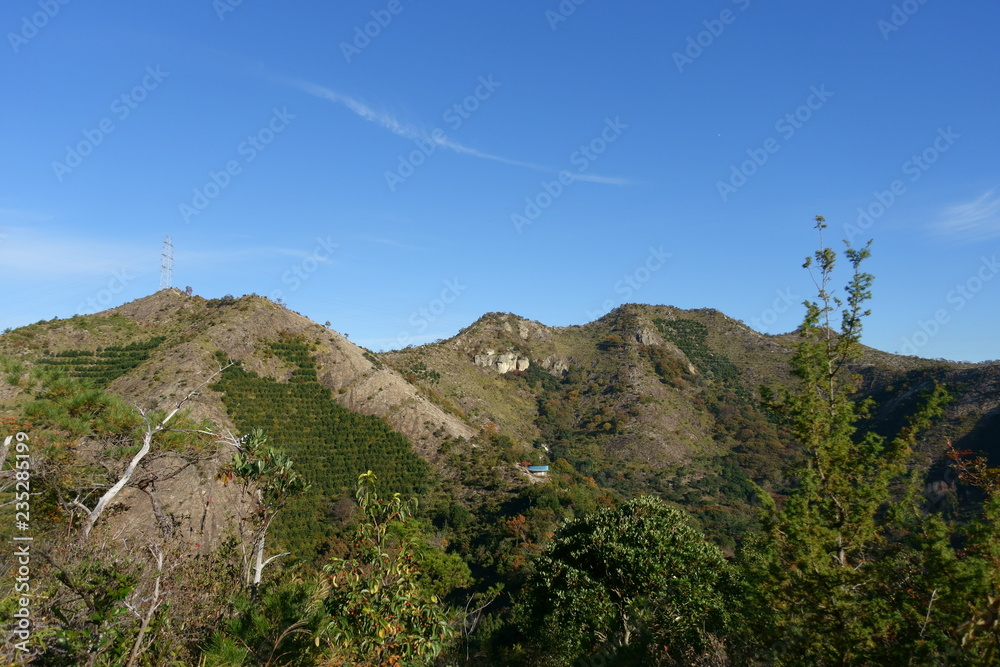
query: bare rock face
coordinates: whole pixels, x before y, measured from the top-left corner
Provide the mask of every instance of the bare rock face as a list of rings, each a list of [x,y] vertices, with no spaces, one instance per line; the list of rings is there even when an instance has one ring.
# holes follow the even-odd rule
[[[491,368],[502,374],[515,370],[520,371],[526,371],[530,366],[530,359],[511,352],[497,354],[494,350],[490,349],[484,354],[476,354],[473,361],[478,365],[487,368]]]
[[[382,417],[396,430],[409,438],[420,455],[430,461],[443,439],[459,437],[469,439],[475,435],[475,430],[455,415],[447,413],[420,394],[396,372],[388,369],[369,369],[358,375],[341,375],[341,370],[351,368],[349,359],[345,359],[346,363],[326,366],[320,380],[326,387],[339,387],[334,399],[354,412]]]
[[[148,535],[162,529],[164,524],[169,526],[173,536],[192,543],[200,552],[206,553],[223,539],[227,528],[237,527],[234,522],[241,508],[246,514],[253,494],[243,492],[237,483],[224,484],[215,477],[222,461],[228,460],[231,452],[222,452],[215,460],[207,460],[194,465],[187,465],[178,457],[165,456],[156,463],[154,471],[168,478],[149,483],[147,491],[132,487],[126,488],[113,504],[115,518],[111,523],[113,531],[126,535]],[[156,505],[151,501],[155,493]]]
[[[564,377],[569,372],[569,360],[561,355],[551,355],[541,362],[541,367],[546,370],[551,374],[557,377]]]
[[[663,345],[664,340],[654,329],[647,327],[639,327],[634,331],[635,341],[643,345]]]

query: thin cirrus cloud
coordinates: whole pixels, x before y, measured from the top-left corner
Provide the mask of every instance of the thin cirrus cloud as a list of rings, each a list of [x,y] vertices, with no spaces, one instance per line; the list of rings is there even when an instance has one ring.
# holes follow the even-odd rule
[[[160,249],[155,246],[122,242],[103,242],[67,235],[53,239],[51,231],[44,234],[31,227],[4,227],[0,237],[0,265],[11,275],[27,281],[60,284],[68,280],[87,280],[113,276],[116,271],[154,273],[160,269]],[[289,257],[299,260],[313,255],[308,248],[289,248],[268,246],[228,250],[190,250],[174,253],[175,263],[194,267],[220,267],[235,266],[251,259],[274,262],[280,257]],[[339,262],[332,257],[322,261],[332,265]]]
[[[557,171],[549,167],[528,162],[520,161],[484,152],[461,144],[446,137],[434,137],[429,133],[410,124],[401,121],[392,114],[375,110],[365,103],[321,85],[301,80],[284,77],[275,77],[283,84],[291,86],[315,97],[342,105],[366,121],[374,123],[398,136],[410,140],[418,139],[436,144],[459,154],[533,170],[553,173]],[[628,185],[628,179],[602,176],[595,174],[572,174],[573,180],[612,185]]]
[[[130,270],[144,263],[150,253],[147,248],[120,243],[101,243],[84,239],[63,238],[55,239],[49,234],[41,234],[30,228],[8,228],[4,241],[0,246],[0,264],[13,275],[26,280],[43,282],[64,279],[82,279],[109,275],[116,270],[126,269]]]
[[[1000,236],[1000,197],[995,186],[973,201],[954,205],[945,210],[938,221],[933,226],[937,232],[963,241],[980,241]]]

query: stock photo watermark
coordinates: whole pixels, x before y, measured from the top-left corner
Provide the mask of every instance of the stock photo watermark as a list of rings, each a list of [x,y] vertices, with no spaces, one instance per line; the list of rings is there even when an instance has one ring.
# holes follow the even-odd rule
[[[768,137],[760,148],[746,149],[748,159],[738,164],[731,165],[731,172],[728,180],[715,182],[720,198],[725,202],[742,187],[769,161],[770,157],[780,150],[781,142],[773,137]],[[810,94],[804,103],[776,120],[774,130],[779,133],[784,141],[790,140],[826,103],[834,94],[823,85],[810,87]]]
[[[945,300],[952,308],[938,308],[928,320],[918,320],[916,329],[908,336],[902,338],[901,354],[915,356],[919,349],[925,346],[951,321],[952,315],[961,311],[969,304],[1000,271],[1000,265],[995,254],[990,258],[982,257],[979,265],[972,275],[963,282],[955,285],[946,295]]]
[[[341,246],[332,240],[332,236],[316,237],[316,245],[310,254],[292,266],[282,274],[281,280],[290,292],[297,291],[321,266],[330,264],[334,251]],[[286,292],[280,289],[274,289],[270,296],[271,300],[277,302],[285,296]]]
[[[656,248],[650,246],[648,250],[648,254],[645,260],[615,283],[613,289],[615,294],[621,295],[621,299],[606,299],[596,311],[587,311],[587,317],[593,320],[598,318],[609,312],[615,307],[627,302],[651,279],[654,274],[662,269],[673,255],[664,251],[663,246]]]
[[[783,290],[779,289],[775,292],[776,296],[770,307],[763,310],[758,316],[751,318],[750,324],[752,328],[760,332],[767,332],[780,318],[784,314],[790,312],[791,308],[797,304],[801,303],[800,298],[792,293],[790,287]]]
[[[905,182],[900,179],[894,179],[885,190],[875,190],[872,195],[872,200],[866,205],[858,207],[855,223],[845,223],[844,230],[848,241],[853,242],[855,238],[873,226],[875,222],[885,214],[908,190]],[[941,155],[949,150],[961,136],[953,131],[950,125],[947,129],[938,127],[937,136],[925,149],[913,155],[901,165],[902,175],[909,176],[910,183],[915,183],[940,159]]]
[[[494,81],[492,73],[478,78],[478,84],[473,93],[467,96],[460,102],[453,104],[442,116],[443,120],[448,123],[452,130],[458,130],[462,125],[464,121],[470,118],[472,113],[479,109],[481,103],[489,99],[496,90],[503,83]]]
[[[75,312],[80,315],[93,314],[106,309],[110,307],[116,296],[124,291],[131,282],[135,280],[135,276],[129,274],[126,268],[112,271],[112,278],[107,282],[106,286],[87,298],[78,305]]]
[[[242,173],[244,167],[252,162],[275,140],[276,136],[284,131],[296,116],[288,112],[287,107],[281,109],[273,108],[271,117],[267,124],[255,133],[246,137],[236,148],[236,153],[243,159],[229,159],[219,171],[209,170],[208,179],[201,187],[194,188],[190,202],[182,202],[177,206],[184,223],[189,223],[192,217],[199,215],[232,183],[233,179]]]
[[[705,50],[711,47],[724,32],[727,26],[733,25],[740,13],[728,8],[721,11],[717,17],[703,20],[702,24],[705,29],[693,35],[688,35],[683,52],[677,51],[673,52],[672,59],[679,73],[683,73],[685,67],[692,64],[704,54]],[[740,12],[745,11],[751,5],[751,0],[731,0]]]
[[[382,32],[406,7],[401,0],[389,0],[385,8],[371,11],[372,20],[367,22],[362,26],[355,26],[353,38],[351,42],[342,41],[339,45],[342,54],[349,65],[353,58],[362,53]]]
[[[160,65],[146,67],[144,75],[140,83],[115,98],[110,105],[110,111],[113,115],[102,118],[93,129],[89,128],[82,130],[83,138],[74,145],[65,146],[65,156],[62,162],[54,161],[52,167],[58,182],[62,183],[65,177],[81,166],[85,158],[91,155],[97,147],[103,143],[107,136],[116,131],[115,118],[120,122],[126,120],[139,105],[146,100],[151,92],[157,89],[171,73],[162,71]]]
[[[511,213],[511,220],[516,232],[522,233],[524,227],[533,224],[564,192],[566,187],[582,179],[579,175],[584,174],[594,161],[607,150],[608,146],[618,140],[628,125],[621,122],[617,115],[614,119],[606,118],[604,127],[599,134],[589,142],[582,145],[570,155],[569,163],[577,168],[575,173],[565,169],[559,172],[556,179],[549,181],[544,180],[539,183],[540,189],[536,194],[525,198],[525,205],[521,212]]]
[[[28,644],[33,627],[32,600],[31,545],[33,541],[30,518],[32,469],[29,436],[22,431],[14,435],[5,437],[2,449],[4,455],[0,460],[0,465],[4,465],[13,445],[14,460],[12,465],[14,486],[13,501],[14,515],[10,565],[14,581],[12,604],[12,627],[10,637],[16,650],[21,654],[28,653]]]
[[[243,4],[243,0],[213,0],[212,6],[220,22],[224,21],[226,19],[226,15],[234,11]]]
[[[890,14],[888,19],[878,19],[876,26],[882,35],[884,41],[888,41],[890,35],[900,30],[920,9],[929,0],[904,0],[903,2],[892,5]]]
[[[556,30],[560,24],[568,20],[576,11],[578,7],[586,2],[586,0],[561,0],[555,10],[547,9],[544,15],[552,31]]]
[[[22,17],[20,29],[16,32],[11,31],[7,33],[8,40],[15,54],[19,54],[21,48],[26,45],[59,14],[63,6],[68,5],[72,0],[40,0],[38,3],[39,11]]]
[[[438,296],[416,310],[409,316],[408,321],[413,330],[403,331],[397,335],[396,344],[401,348],[413,343],[414,337],[424,333],[430,325],[437,321],[446,311],[449,305],[453,303],[468,289],[468,285],[463,285],[458,278],[444,280],[444,286]]]
[[[430,132],[428,137],[418,137],[414,139],[416,149],[405,155],[399,155],[395,171],[384,171],[384,177],[390,192],[395,192],[396,188],[407,180],[439,148],[447,145],[447,137],[443,129],[436,127]],[[459,129],[462,125],[503,83],[493,80],[493,74],[478,77],[478,84],[471,94],[449,107],[442,115],[442,120],[454,130]]]

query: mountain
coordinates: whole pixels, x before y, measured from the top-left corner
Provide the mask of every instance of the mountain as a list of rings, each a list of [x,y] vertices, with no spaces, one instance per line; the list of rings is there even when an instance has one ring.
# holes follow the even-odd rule
[[[382,356],[410,380],[457,406],[477,428],[496,428],[524,441],[538,443],[586,468],[588,458],[604,459],[606,482],[624,468],[653,469],[735,451],[744,469],[759,482],[778,473],[786,456],[793,456],[779,431],[760,408],[760,387],[792,387],[789,363],[797,335],[766,336],[715,310],[628,304],[618,308],[596,321],[582,326],[550,327],[509,314],[489,313],[450,340],[388,353]],[[915,409],[918,398],[940,381],[954,396],[943,422],[922,439],[927,460],[939,457],[946,438],[952,438],[959,447],[987,451],[994,461],[1000,458],[1000,363],[968,364],[901,356],[866,348],[852,369],[863,378],[862,393],[878,402],[870,426],[887,432]]]
[[[221,352],[225,359],[240,361],[246,370],[285,380],[291,371],[272,355],[262,354],[263,342],[283,334],[307,338],[315,343],[321,383],[335,393],[334,400],[352,411],[382,416],[428,454],[443,437],[468,437],[473,434],[467,423],[432,404],[397,373],[385,367],[372,353],[353,344],[345,337],[260,296],[208,300],[172,289],[93,315],[37,323],[0,336],[0,352],[27,363],[70,351],[90,351],[111,346],[124,346],[158,337],[163,339],[142,364],[111,379],[107,387],[134,402],[165,407],[187,387],[218,368],[217,355]],[[199,405],[199,413],[232,427],[217,392],[207,391]]]
[[[799,452],[761,406],[759,388],[792,386],[788,364],[796,335],[765,336],[715,310],[628,304],[585,326],[551,327],[510,314],[489,313],[448,340],[377,355],[350,342],[347,338],[258,295],[209,300],[170,289],[97,314],[37,323],[0,336],[7,382],[0,386],[0,407],[5,415],[18,415],[33,397],[21,374],[35,366],[56,366],[92,380],[137,406],[167,408],[226,366],[189,404],[193,416],[239,434],[254,425],[266,426],[286,440],[293,457],[314,476],[315,494],[304,506],[289,539],[323,520],[331,502],[350,493],[350,479],[365,465],[383,468],[399,490],[426,492],[436,484],[467,505],[478,492],[499,486],[515,490],[535,480],[518,464],[523,461],[547,464],[563,459],[579,474],[626,496],[649,491],[686,506],[726,542],[752,520],[752,481],[778,497],[787,487],[785,473]],[[863,379],[863,393],[877,401],[870,426],[882,431],[900,426],[935,382],[944,383],[955,396],[943,421],[922,438],[922,463],[932,472],[927,482],[940,491],[954,490],[945,467],[934,468],[948,437],[960,448],[986,451],[995,463],[1000,456],[1000,363],[966,364],[893,355],[868,348],[853,368]],[[163,502],[184,530],[204,533],[205,544],[214,543],[225,530],[225,509],[235,491],[214,479],[230,452],[158,482]],[[134,526],[153,525],[153,511],[138,489],[130,489],[121,497],[128,523]]]
[[[284,338],[308,342],[315,357],[317,381],[328,390],[329,400],[351,412],[385,419],[386,427],[405,436],[402,446],[433,462],[439,444],[450,438],[471,438],[474,430],[458,416],[447,413],[377,358],[340,335],[263,298],[255,296],[209,300],[170,289],[97,314],[37,323],[0,336],[7,381],[0,386],[0,405],[4,415],[18,415],[33,397],[25,388],[34,386],[22,378],[22,372],[37,366],[55,366],[89,379],[143,410],[170,408],[228,363],[235,362],[245,372],[286,384],[295,371],[294,364],[272,352],[268,343]],[[219,467],[231,458],[230,450],[196,466],[184,466],[168,456],[152,474],[161,478],[157,491],[182,531],[203,533],[205,546],[216,542],[226,528],[226,510],[232,506],[235,490],[214,480]],[[243,433],[248,425],[236,423],[232,415],[240,406],[226,405],[215,381],[200,389],[198,397],[186,404],[195,419],[208,419],[220,429]],[[155,525],[149,503],[137,489],[127,489],[120,498],[129,524],[137,527]],[[163,472],[182,467],[178,474]]]

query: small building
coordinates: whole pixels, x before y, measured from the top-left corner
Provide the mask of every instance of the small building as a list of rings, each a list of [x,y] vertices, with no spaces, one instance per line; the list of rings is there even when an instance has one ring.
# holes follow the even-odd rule
[[[528,471],[533,474],[541,475],[545,475],[548,473],[549,467],[548,465],[528,465]]]

